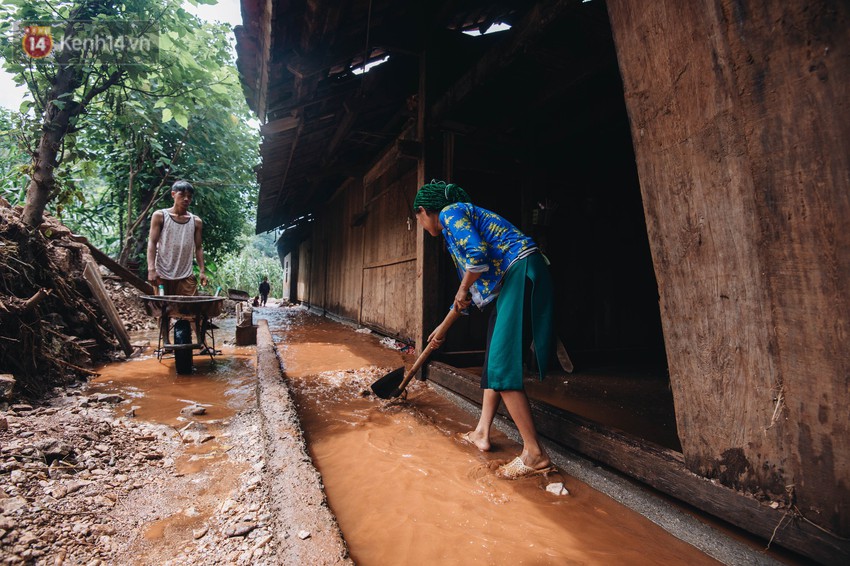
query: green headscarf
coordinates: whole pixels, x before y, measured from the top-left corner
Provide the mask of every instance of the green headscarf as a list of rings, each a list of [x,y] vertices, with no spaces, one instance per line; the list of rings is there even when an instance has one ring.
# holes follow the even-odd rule
[[[440,211],[450,204],[457,202],[471,202],[469,195],[461,188],[454,184],[447,184],[443,181],[432,180],[431,182],[422,186],[417,193],[413,205],[414,211],[417,211],[420,206],[429,211]]]

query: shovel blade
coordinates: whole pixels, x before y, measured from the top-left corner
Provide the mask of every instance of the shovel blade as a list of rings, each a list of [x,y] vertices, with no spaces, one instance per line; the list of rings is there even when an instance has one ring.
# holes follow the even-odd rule
[[[400,367],[387,374],[372,384],[371,389],[375,395],[382,399],[390,399],[399,395],[398,389],[404,378],[404,367]]]

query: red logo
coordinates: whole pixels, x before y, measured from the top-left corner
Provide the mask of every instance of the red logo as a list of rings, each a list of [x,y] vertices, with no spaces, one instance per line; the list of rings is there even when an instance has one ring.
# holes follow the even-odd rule
[[[45,57],[51,52],[53,45],[50,26],[27,26],[22,41],[22,45],[25,52],[31,57],[35,59],[39,59]]]

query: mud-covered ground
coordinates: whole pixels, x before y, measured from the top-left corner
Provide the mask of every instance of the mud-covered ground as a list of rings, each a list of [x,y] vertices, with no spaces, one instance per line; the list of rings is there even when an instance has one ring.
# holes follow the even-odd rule
[[[221,427],[218,436],[227,438],[229,469],[241,470],[218,499],[215,511],[193,531],[189,542],[176,549],[157,532],[157,521],[181,515],[190,518],[198,512],[190,502],[206,498],[195,475],[180,473],[175,463],[187,449],[203,441],[204,433],[193,427],[183,432],[168,426],[138,421],[118,396],[106,394],[86,395],[85,386],[56,391],[42,406],[18,405],[0,413],[0,561],[7,564],[253,564],[274,563],[273,521],[262,479],[264,460],[256,408],[240,412]]]

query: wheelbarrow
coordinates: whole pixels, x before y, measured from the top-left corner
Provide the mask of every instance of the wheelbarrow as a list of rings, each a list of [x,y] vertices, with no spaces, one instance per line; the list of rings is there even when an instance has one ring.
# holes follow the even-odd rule
[[[214,325],[211,319],[221,313],[225,297],[165,295],[142,295],[145,307],[149,315],[159,317],[161,321],[166,320],[167,324],[161,322],[157,348],[155,352],[160,362],[166,353],[173,353],[177,374],[191,374],[192,368],[193,351],[198,350],[203,354],[209,355],[211,360],[222,352],[215,349]],[[192,343],[192,325],[194,325],[194,334],[196,341]],[[173,344],[169,339],[172,330],[174,334]],[[173,325],[170,319],[176,319]]]

